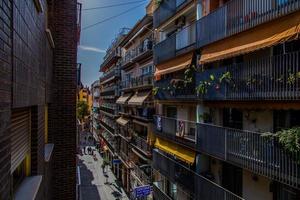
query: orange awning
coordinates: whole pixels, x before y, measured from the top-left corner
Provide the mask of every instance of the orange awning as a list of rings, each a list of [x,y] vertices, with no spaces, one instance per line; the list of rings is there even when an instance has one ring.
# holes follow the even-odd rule
[[[166,62],[158,65],[156,66],[156,70],[155,75],[157,81],[161,75],[172,73],[186,68],[191,64],[193,56],[193,52],[191,52],[189,53],[184,55]]]
[[[256,50],[268,47],[287,41],[292,40],[297,38],[300,31],[300,11],[269,23],[260,25],[257,27],[244,32],[237,35],[217,42],[207,46],[203,48],[202,53],[200,60],[200,64],[203,64],[236,56],[244,54],[249,53]]]

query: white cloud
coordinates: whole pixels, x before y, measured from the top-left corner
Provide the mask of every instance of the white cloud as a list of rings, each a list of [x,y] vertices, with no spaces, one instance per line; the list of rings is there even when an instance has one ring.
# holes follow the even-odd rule
[[[82,50],[86,51],[90,51],[100,53],[106,53],[106,50],[101,49],[99,48],[88,46],[81,45],[78,47]]]

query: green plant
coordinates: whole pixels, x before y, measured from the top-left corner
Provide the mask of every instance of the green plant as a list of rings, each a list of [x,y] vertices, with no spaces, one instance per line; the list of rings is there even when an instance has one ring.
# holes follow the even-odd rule
[[[219,81],[221,84],[224,80],[225,81],[228,83],[232,81],[232,76],[230,72],[225,72],[225,74],[224,72],[220,78],[219,77]]]
[[[206,81],[200,81],[200,83],[196,88],[196,92],[201,95],[203,95],[207,93],[208,92],[208,88],[211,84],[210,82]]]
[[[196,70],[195,66],[193,65],[191,66],[187,69],[185,70],[184,75],[184,87],[186,87],[186,86],[194,81],[194,74]]]
[[[155,97],[156,96],[159,90],[159,87],[155,87],[152,89],[152,93]]]
[[[164,1],[162,0],[155,0],[155,4],[158,5],[159,5]]]
[[[295,128],[285,129],[284,129],[275,133],[276,134],[269,133],[265,133],[261,135],[264,137],[271,138],[271,139],[275,138],[278,139],[279,142],[284,148],[286,150],[290,153],[299,153],[300,151],[300,127],[293,127]]]
[[[86,102],[84,101],[79,101],[78,103],[77,101],[76,110],[76,114],[78,119],[82,121],[85,117],[89,115],[88,106]]]

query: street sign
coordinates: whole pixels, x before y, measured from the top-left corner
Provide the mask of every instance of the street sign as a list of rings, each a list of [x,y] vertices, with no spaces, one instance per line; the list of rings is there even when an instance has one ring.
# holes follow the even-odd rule
[[[113,159],[112,163],[113,161],[113,164],[117,165],[115,164],[121,164],[121,160],[119,159]]]
[[[146,186],[142,186],[134,188],[134,193],[136,198],[146,197],[146,196],[150,195],[151,191],[151,186],[149,185],[144,185]]]

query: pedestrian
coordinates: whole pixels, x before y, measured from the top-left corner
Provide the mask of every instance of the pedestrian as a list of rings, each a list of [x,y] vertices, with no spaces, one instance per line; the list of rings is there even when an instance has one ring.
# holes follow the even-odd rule
[[[83,147],[84,155],[86,155],[86,152],[85,147]]]

